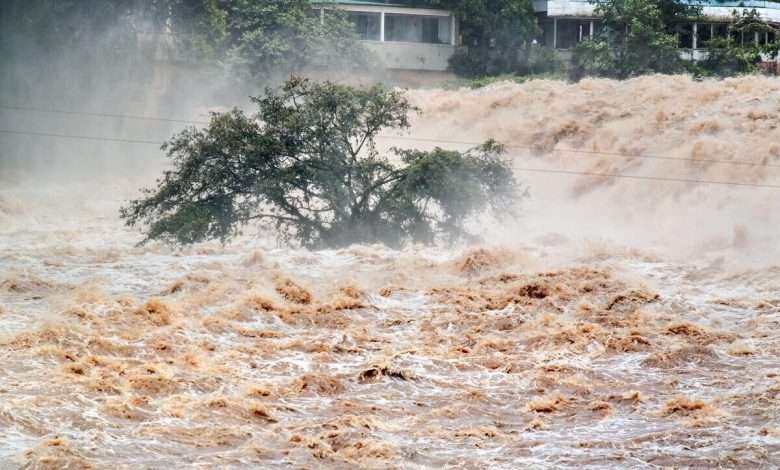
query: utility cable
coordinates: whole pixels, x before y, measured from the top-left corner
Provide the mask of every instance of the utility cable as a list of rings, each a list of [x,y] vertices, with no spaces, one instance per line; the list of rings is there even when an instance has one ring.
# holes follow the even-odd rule
[[[736,186],[777,189],[780,189],[780,185],[772,185],[753,183],[747,183],[724,181],[718,181],[694,179],[659,177],[636,175],[631,175],[611,173],[600,173],[576,171],[530,168],[523,168],[513,167],[513,170],[524,172],[547,173],[569,175],[577,175],[597,177],[622,178],[628,179],[683,183],[706,184]]]
[[[513,167],[516,171],[554,174],[565,175],[575,175],[596,177],[619,178],[638,180],[700,184],[722,185],[774,189],[780,189],[780,185],[773,185],[724,181],[716,181],[710,180],[677,178],[630,175],[615,173],[601,173],[566,170],[560,170],[533,168]],[[129,139],[119,139],[100,137],[34,132],[30,132],[0,129],[0,133],[73,139],[95,141],[102,141],[128,143],[162,145],[164,142]]]
[[[55,109],[48,109],[33,107],[17,106],[0,104],[0,109],[5,109],[43,113],[91,116],[112,118],[138,120],[159,121],[176,123],[197,124],[207,125],[210,122],[170,118],[149,116],[118,114],[78,111]]]
[[[16,130],[0,129],[0,133],[20,135],[61,138],[79,140],[110,142],[118,142],[125,143],[142,144],[163,145],[165,142],[158,141],[112,138],[92,136],[87,136],[64,134],[48,133],[38,132],[20,131]]]
[[[617,152],[589,150],[585,149],[557,148],[552,151],[593,155],[612,156],[629,159],[640,159],[670,161],[677,161],[695,164],[721,164],[726,165],[780,168],[780,164],[776,164],[757,162],[724,160],[716,159],[693,159],[650,154],[629,154]],[[38,108],[8,105],[0,104],[0,109],[6,109],[46,113],[93,116],[113,118],[158,121],[206,125],[209,122],[148,116],[89,112]],[[397,136],[379,135],[376,139],[424,142],[439,144],[471,145],[475,146],[480,145],[484,142],[479,142],[411,137],[407,136]],[[511,145],[505,145],[506,148],[533,151],[539,150],[531,146]],[[102,140],[97,138],[90,138],[94,140]]]
[[[780,168],[780,164],[774,164],[759,162],[751,162],[713,159],[694,159],[675,157],[647,154],[628,154],[616,152],[600,151],[582,149],[560,148],[554,148],[552,152],[565,152],[595,155],[613,156],[630,159],[634,158],[641,159],[658,160],[675,161],[704,164],[704,163],[733,165],[740,166],[746,166],[769,167]],[[399,136],[377,136],[382,139],[389,140],[397,139],[422,142],[439,143],[445,143],[463,145],[480,145],[485,142],[474,142],[454,140],[445,140]],[[505,148],[538,151],[538,149],[530,146],[512,145],[504,145]]]

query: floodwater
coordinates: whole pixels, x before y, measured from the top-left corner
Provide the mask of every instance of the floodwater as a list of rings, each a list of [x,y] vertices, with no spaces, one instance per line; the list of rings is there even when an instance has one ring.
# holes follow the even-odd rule
[[[780,81],[758,78],[698,83],[683,77],[652,77],[622,83],[600,80],[571,85],[543,81],[471,91],[413,91],[410,97],[424,110],[405,139],[477,141],[492,136],[516,147],[508,151],[528,191],[517,223],[485,223],[485,243],[477,247],[387,249],[376,245],[317,252],[279,247],[269,236],[246,237],[226,247],[209,243],[179,250],[155,244],[136,248],[139,235],[122,227],[115,210],[138,186],[118,180],[8,185],[0,191],[0,468],[485,468],[777,468],[780,464],[780,268],[776,254],[778,189],[524,172],[523,167],[780,185],[779,102],[761,97],[780,96]],[[617,154],[645,154],[764,163],[758,166],[620,158]]]

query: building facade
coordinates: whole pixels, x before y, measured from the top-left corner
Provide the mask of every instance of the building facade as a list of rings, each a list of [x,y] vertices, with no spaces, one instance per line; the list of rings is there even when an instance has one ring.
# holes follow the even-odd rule
[[[459,20],[452,12],[446,10],[414,7],[397,3],[362,0],[312,0],[313,7],[324,17],[330,11],[338,10],[347,14],[364,45],[379,58],[387,70],[398,72],[446,72],[449,67],[449,60],[461,44]],[[733,11],[756,10],[763,20],[780,28],[780,0],[690,0],[702,5],[703,20],[692,23],[678,25],[677,29],[680,52],[685,59],[700,60],[706,56],[706,45],[711,38],[728,37]],[[565,59],[572,48],[582,41],[594,37],[602,26],[590,0],[532,0],[542,34],[539,40],[542,45],[556,50]],[[732,38],[737,41],[769,44],[780,40],[774,33],[751,33],[751,37]]]
[[[710,39],[720,37],[726,38],[729,34],[728,24],[732,19],[732,11],[756,10],[763,20],[780,27],[780,3],[775,1],[757,0],[703,0],[699,3],[703,8],[703,20],[693,23],[678,25],[678,40],[682,55],[687,58],[697,60],[703,58],[706,53],[706,44]],[[546,46],[565,52],[580,42],[594,36],[600,27],[599,19],[594,12],[594,5],[587,0],[533,0],[539,23],[544,33],[542,41]],[[769,32],[762,37],[757,32],[751,37],[733,38],[741,42],[750,41],[767,44],[779,39]]]
[[[314,9],[318,9],[323,18],[329,11],[336,10],[344,12],[355,25],[358,34],[364,45],[378,57],[388,70],[443,72],[448,69],[450,57],[454,54],[458,43],[459,27],[457,18],[450,12],[445,10],[411,7],[398,4],[357,0],[335,1],[312,1]]]

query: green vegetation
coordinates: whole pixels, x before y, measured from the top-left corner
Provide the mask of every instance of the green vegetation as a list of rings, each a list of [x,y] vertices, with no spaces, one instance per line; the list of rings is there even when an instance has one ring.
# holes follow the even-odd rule
[[[325,82],[320,84],[293,77],[279,91],[267,90],[265,96],[253,99],[260,111],[251,117],[238,110],[213,115],[209,126],[202,130],[190,128],[177,135],[163,147],[173,162],[173,169],[165,173],[156,188],[146,190],[146,197],[132,202],[121,211],[128,225],[146,225],[146,239],[188,244],[209,239],[229,240],[251,221],[274,225],[283,240],[295,241],[306,247],[336,247],[356,243],[382,242],[395,247],[407,242],[453,241],[471,236],[465,228],[468,219],[490,208],[497,217],[512,214],[517,186],[508,164],[499,159],[503,149],[492,141],[464,153],[437,148],[433,151],[393,150],[397,162],[379,154],[374,140],[383,129],[404,129],[409,126],[408,113],[414,111],[402,94],[379,87],[357,88]]]
[[[528,74],[553,72],[561,69],[562,65],[552,50],[532,43],[541,31],[538,27],[531,0],[429,0],[415,3],[438,8],[443,8],[453,11],[461,20],[461,32],[466,48],[459,51],[451,61],[451,68],[458,75],[471,78],[489,75],[508,74]]]
[[[371,56],[359,43],[349,18],[331,9],[322,19],[308,0],[5,0],[0,15],[0,54],[7,62],[58,61],[65,63],[84,61],[87,54],[101,55],[94,63],[103,64],[121,55],[130,73],[141,68],[132,65],[139,55],[154,52],[138,39],[161,31],[179,46],[177,51],[186,60],[230,67],[230,76],[249,83],[277,83],[292,74],[316,71],[340,71],[371,68]],[[735,40],[737,36],[773,30],[753,12],[736,13],[729,31],[732,37],[709,40],[712,51],[706,61],[696,64],[681,59],[676,39],[681,25],[703,20],[700,7],[677,0],[590,0],[600,21],[595,36],[576,45],[568,72],[574,80],[587,76],[625,78],[647,73],[689,73],[720,76],[757,71],[761,57],[776,56],[777,46],[756,45],[751,41]],[[488,76],[554,74],[564,71],[564,65],[554,50],[537,44],[541,32],[530,0],[397,0],[408,5],[450,9],[460,18],[460,33],[464,45],[451,60],[451,68],[460,77],[474,79]]]
[[[81,51],[114,53],[122,51],[124,61],[134,60],[137,54],[146,52],[138,37],[147,38],[160,34],[178,44],[180,55],[190,61],[227,65],[251,81],[276,80],[304,70],[342,70],[366,65],[371,58],[359,44],[352,24],[342,15],[332,11],[322,19],[307,0],[4,0],[0,12],[0,52],[3,58],[32,60],[43,53],[55,57],[65,54],[77,56]]]
[[[539,74],[520,75],[512,74],[507,74],[483,76],[469,79],[464,78],[460,78],[436,84],[436,88],[442,88],[451,90],[465,87],[466,88],[477,89],[486,87],[498,83],[507,81],[519,84],[534,80],[565,80],[566,76],[562,73],[541,73]]]
[[[648,73],[678,73],[686,70],[687,64],[680,56],[674,29],[676,24],[687,22],[700,16],[700,7],[690,6],[675,0],[590,0],[595,6],[595,12],[603,21],[603,30],[592,39],[583,41],[575,47],[570,70],[571,77],[576,80],[586,76],[601,76],[621,79]]]
[[[217,33],[207,28],[195,36],[221,52],[220,56],[229,58],[230,65],[239,66],[239,70],[248,72],[250,78],[264,80],[285,78],[292,73],[316,70],[342,70],[364,65],[370,61],[367,53],[358,43],[354,27],[346,17],[336,12],[330,12],[322,18],[308,0],[235,0],[228,2],[221,2],[205,12],[206,23],[218,25],[225,29]],[[205,3],[213,4],[217,0],[209,0]]]
[[[756,10],[740,12],[734,11],[732,21],[729,27],[729,34],[727,38],[714,38],[707,44],[708,52],[706,59],[698,64],[700,68],[699,73],[704,75],[728,76],[737,74],[754,73],[760,70],[759,66],[762,61],[762,56],[773,59],[777,57],[780,43],[776,42],[772,44],[755,44],[754,37],[757,32],[761,38],[766,33],[777,35],[780,31],[762,20]]]
[[[691,73],[698,76],[706,75],[725,76],[759,71],[762,58],[776,58],[778,53],[778,43],[767,45],[754,42],[754,32],[763,37],[768,32],[777,34],[777,30],[762,20],[756,11],[734,12],[728,28],[728,37],[712,39],[701,45],[707,48],[705,59],[697,63],[681,59],[676,36],[676,26],[702,19],[700,7],[691,6],[675,0],[591,0],[595,5],[595,13],[604,19],[604,29],[591,40],[584,41],[574,48],[570,76],[574,81],[589,75],[621,79],[649,73]]]
[[[546,51],[540,47],[531,48],[533,39],[540,33],[534,14],[532,1],[528,0],[440,0],[441,6],[452,11],[461,18],[461,31],[466,49],[461,50],[451,61],[451,67],[457,74],[469,77],[507,73],[532,73],[548,71],[557,64],[552,54],[540,57]]]

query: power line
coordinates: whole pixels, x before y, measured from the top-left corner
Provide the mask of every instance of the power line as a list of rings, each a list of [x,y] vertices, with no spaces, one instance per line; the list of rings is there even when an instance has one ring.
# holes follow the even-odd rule
[[[658,160],[679,161],[693,163],[701,163],[726,164],[740,166],[748,166],[769,167],[780,168],[780,165],[760,162],[740,161],[709,159],[698,159],[674,157],[656,155],[638,154],[624,154],[616,152],[602,151],[597,151],[582,149],[570,149],[565,148],[561,149],[553,149],[559,151],[586,154],[596,155],[617,156],[625,158],[633,158]],[[510,147],[532,149],[529,147],[524,147],[508,146]]]
[[[542,173],[560,174],[569,175],[579,175],[597,177],[622,178],[629,179],[670,182],[704,184],[751,187],[760,188],[780,189],[780,185],[770,185],[754,183],[747,183],[723,181],[702,180],[697,179],[672,178],[635,175],[630,175],[610,173],[599,173],[575,171],[531,168],[521,168],[513,167],[515,171]]]
[[[133,30],[132,32],[136,34],[154,35],[177,36],[192,36],[197,35],[203,33],[180,31],[151,31]]]
[[[780,168],[780,165],[758,162],[752,162],[725,160],[709,159],[694,159],[647,154],[628,154],[616,152],[598,151],[583,149],[559,148],[554,148],[553,151],[598,155],[614,156],[629,159],[633,158],[655,160],[675,161],[704,164],[705,163],[734,165],[739,166],[751,166]],[[485,142],[475,142],[452,140],[446,140],[408,137],[404,136],[378,136],[378,138],[389,140],[393,139],[414,141],[436,143],[443,143],[463,145],[480,145]],[[538,149],[530,146],[512,145],[505,145],[504,147],[512,149],[520,149],[532,151],[537,151]]]
[[[138,120],[159,121],[177,123],[197,124],[206,125],[210,122],[170,118],[150,116],[119,114],[79,111],[55,109],[48,109],[32,107],[17,106],[0,104],[0,109],[5,109],[43,113],[92,116],[112,118]]]
[[[686,162],[696,164],[722,164],[726,165],[780,168],[779,164],[712,159],[694,159],[648,154],[627,154],[618,152],[600,151],[583,149],[557,148],[552,151],[594,155],[614,156],[620,158]],[[5,105],[0,104],[0,108],[25,111],[71,115],[81,115],[114,118],[158,121],[206,125],[210,123],[204,121],[199,121],[149,116],[90,112]],[[378,139],[426,142],[437,144],[449,144],[477,146],[484,142],[478,142],[411,137],[407,136],[377,136]],[[535,147],[518,145],[505,145],[506,148],[538,151]],[[96,140],[110,140],[101,138],[72,137],[81,139]]]
[[[139,144],[146,144],[161,145],[165,142],[130,139],[110,138],[104,137],[61,134],[51,133],[35,132],[12,130],[4,129],[0,129],[0,133],[22,135],[45,137],[64,138],[68,139],[93,141],[112,142],[130,143]]]
[[[599,173],[579,171],[513,167],[515,171],[527,172],[598,177],[619,178],[639,180],[668,182],[733,186],[775,189],[780,189],[780,185],[773,185],[724,181],[718,181],[698,179],[672,178],[635,175],[630,175],[615,173]],[[1,133],[73,139],[95,141],[103,141],[127,143],[162,145],[164,142],[128,139],[119,139],[99,137],[33,132],[20,131],[0,129]]]

